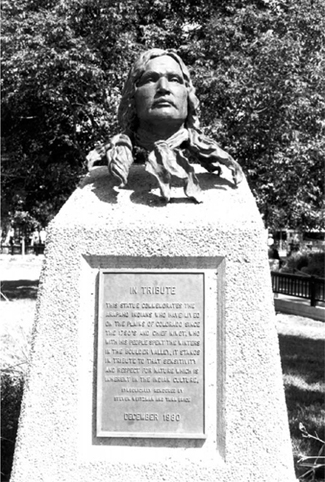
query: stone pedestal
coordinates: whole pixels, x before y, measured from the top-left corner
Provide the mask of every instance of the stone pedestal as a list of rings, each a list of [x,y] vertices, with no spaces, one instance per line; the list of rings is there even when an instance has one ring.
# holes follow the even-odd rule
[[[155,180],[140,167],[133,166],[126,189],[117,189],[104,168],[99,168],[86,178],[64,206],[49,228],[45,260],[41,276],[29,377],[26,383],[11,482],[163,482],[220,481],[263,482],[295,481],[283,387],[264,229],[253,198],[245,181],[236,190],[229,180],[198,170],[198,176],[203,192],[203,204],[196,204],[185,198],[181,185],[174,186],[171,203],[165,205],[159,197]],[[159,376],[150,370],[145,374],[139,357],[144,359],[146,370],[151,362],[161,368]],[[153,339],[162,342],[162,346],[153,348],[148,342]],[[143,325],[126,324],[130,320],[141,320]],[[198,324],[186,325],[185,317]],[[182,324],[171,324],[176,316]],[[110,399],[110,385],[116,391]],[[131,402],[136,393],[138,400],[135,405]],[[129,366],[128,357],[135,357]],[[139,299],[136,291],[142,289]]]

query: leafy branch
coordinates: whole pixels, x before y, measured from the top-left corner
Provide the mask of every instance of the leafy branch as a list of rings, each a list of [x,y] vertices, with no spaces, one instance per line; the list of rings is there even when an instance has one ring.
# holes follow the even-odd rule
[[[325,453],[325,441],[320,438],[315,431],[315,435],[310,434],[302,423],[300,423],[299,428],[304,438],[313,439],[321,444],[318,454],[315,456],[302,456],[297,462],[300,466],[308,469],[305,473],[301,475],[301,479],[306,479],[308,478],[312,481],[316,481],[318,474],[322,469],[324,473],[325,468],[325,455],[321,455]]]

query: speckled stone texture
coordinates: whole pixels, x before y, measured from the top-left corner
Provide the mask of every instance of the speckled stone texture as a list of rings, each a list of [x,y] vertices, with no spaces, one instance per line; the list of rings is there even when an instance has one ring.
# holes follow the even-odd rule
[[[155,179],[145,172],[142,166],[133,166],[128,184],[123,190],[116,187],[103,168],[98,168],[82,182],[49,227],[47,245],[39,290],[30,369],[24,395],[11,482],[192,482],[196,481],[291,482],[295,480],[283,387],[267,253],[265,232],[252,195],[245,181],[236,189],[227,178],[219,178],[198,168],[198,176],[203,192],[203,204],[196,204],[185,198],[181,185],[176,183],[172,193],[172,202],[166,205],[160,199]],[[95,409],[96,305],[98,268],[145,266],[183,265],[185,258],[191,267],[198,260],[217,260],[208,272],[213,286],[213,273],[218,272],[217,289],[212,291],[207,303],[206,370],[206,440],[138,439],[97,439],[94,427]]]

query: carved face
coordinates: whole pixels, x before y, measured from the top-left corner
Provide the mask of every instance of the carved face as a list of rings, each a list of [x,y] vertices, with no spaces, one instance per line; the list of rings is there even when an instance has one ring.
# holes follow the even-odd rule
[[[184,124],[188,113],[188,94],[181,69],[178,63],[171,57],[167,55],[163,55],[149,61],[144,72],[138,82],[135,94],[135,99],[137,115],[140,122],[140,126],[167,122],[180,126]]]

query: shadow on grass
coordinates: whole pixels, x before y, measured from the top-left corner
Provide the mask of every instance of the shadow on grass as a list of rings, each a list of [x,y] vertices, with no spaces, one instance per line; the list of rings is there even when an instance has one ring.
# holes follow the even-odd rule
[[[28,299],[36,299],[39,284],[39,280],[27,280],[21,279],[23,280],[10,280],[1,282],[1,292],[4,296],[10,300],[30,298]]]
[[[324,350],[325,344],[325,340],[307,338],[307,337],[287,335],[283,335],[279,334],[279,340],[282,366],[284,375],[296,375],[302,378],[306,383],[311,384],[324,381],[324,372],[325,354]]]
[[[290,335],[279,335],[280,350],[285,390],[286,402],[288,413],[291,438],[294,451],[295,464],[297,477],[300,477],[307,470],[298,466],[297,462],[301,455],[309,456],[317,455],[320,449],[320,443],[310,438],[304,438],[298,426],[301,422],[307,429],[310,434],[317,434],[323,441],[325,437],[324,417],[325,413],[324,382],[325,350],[325,342],[322,340]]]

